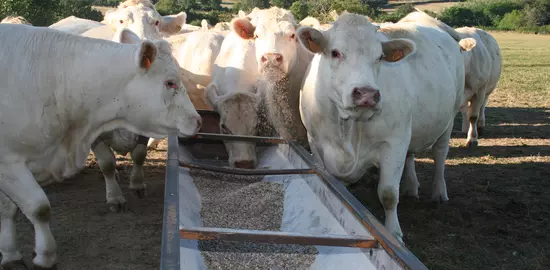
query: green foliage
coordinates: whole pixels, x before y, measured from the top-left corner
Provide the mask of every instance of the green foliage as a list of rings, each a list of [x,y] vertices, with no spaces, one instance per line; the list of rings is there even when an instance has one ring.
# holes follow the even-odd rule
[[[268,8],[269,8],[270,4],[269,0],[242,0],[239,2],[234,4],[233,8],[233,11],[237,12],[238,10],[242,10],[246,12],[252,11],[251,10],[255,7],[257,7],[261,9]]]
[[[48,26],[58,21],[59,20],[72,15],[83,18],[95,20],[102,20],[102,14],[91,9],[93,1],[89,0],[73,1],[75,0],[2,0],[0,3],[0,17],[3,18],[7,16],[22,16],[35,26]]]
[[[296,0],[270,0],[270,5],[272,6],[276,6],[282,8],[289,9],[291,6],[295,1]]]
[[[394,12],[390,13],[383,13],[377,16],[377,20],[383,22],[394,22],[394,23],[400,20],[408,14],[414,11],[415,11],[414,6],[415,5],[409,4],[406,4],[399,6]]]
[[[322,23],[327,23],[333,20],[330,14],[331,11],[334,10],[340,14],[341,12],[346,11],[353,13],[364,15],[371,17],[375,17],[377,10],[368,5],[362,3],[362,0],[307,0],[308,10],[308,15],[316,18]]]
[[[550,0],[528,0],[524,8],[526,24],[529,26],[540,26],[550,24]]]
[[[471,8],[464,6],[454,6],[444,10],[438,18],[445,23],[453,27],[472,26],[491,25],[491,19],[484,13],[482,9],[476,8]]]
[[[123,1],[124,0],[94,0],[93,3],[93,5],[102,6],[106,6],[115,7],[119,5],[119,3]]]
[[[498,26],[497,28],[503,30],[514,30],[519,27],[523,25],[525,20],[525,15],[523,11],[517,10],[513,10],[512,12],[505,14],[503,18],[499,21]]]
[[[306,17],[308,16],[309,11],[309,7],[306,1],[302,0],[301,1],[297,1],[292,4],[290,8],[290,10],[294,16],[296,20],[300,21]]]

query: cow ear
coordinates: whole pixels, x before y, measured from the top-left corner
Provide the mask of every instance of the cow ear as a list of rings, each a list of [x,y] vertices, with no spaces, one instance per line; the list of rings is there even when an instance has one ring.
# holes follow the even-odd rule
[[[176,15],[171,15],[163,16],[160,28],[160,31],[166,34],[171,35],[179,33],[186,22],[187,15],[185,12],[181,12]]]
[[[122,29],[117,31],[114,36],[112,40],[112,41],[120,43],[132,44],[136,44],[140,42],[141,41],[139,37],[132,31],[128,29],[124,28]]]
[[[459,45],[460,45],[462,51],[470,51],[475,47],[477,43],[475,39],[473,38],[464,38],[459,41]]]
[[[237,18],[233,19],[231,23],[232,29],[235,33],[243,39],[250,39],[254,38],[255,27],[252,24],[249,19],[245,17],[246,18]]]
[[[407,39],[401,39],[400,38],[382,42],[382,49],[384,54],[383,59],[388,62],[395,62],[399,61],[403,59],[407,56],[415,52],[416,51],[416,47],[415,43],[411,40]]]
[[[138,66],[148,71],[151,65],[154,61],[157,55],[157,48],[153,42],[146,40],[141,42],[140,47],[137,53]]]
[[[297,34],[301,44],[307,49],[313,53],[322,53],[325,48],[327,42],[326,38],[321,31],[317,30],[312,27],[307,26],[305,27],[300,27],[297,32]]]

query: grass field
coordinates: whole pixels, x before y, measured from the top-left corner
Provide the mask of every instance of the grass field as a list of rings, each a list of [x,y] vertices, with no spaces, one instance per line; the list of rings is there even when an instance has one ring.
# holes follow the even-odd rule
[[[429,201],[434,166],[429,153],[418,157],[416,167],[420,183],[420,200],[403,198],[397,208],[406,244],[415,255],[431,269],[547,269],[550,265],[550,62],[550,36],[530,35],[511,33],[493,33],[500,45],[503,57],[503,71],[498,87],[492,94],[487,110],[487,125],[484,136],[480,137],[478,148],[473,150],[464,149],[465,135],[459,132],[461,116],[457,117],[446,168],[446,177],[450,201],[437,206]],[[383,221],[383,211],[373,186],[363,183],[351,187],[352,192]]]

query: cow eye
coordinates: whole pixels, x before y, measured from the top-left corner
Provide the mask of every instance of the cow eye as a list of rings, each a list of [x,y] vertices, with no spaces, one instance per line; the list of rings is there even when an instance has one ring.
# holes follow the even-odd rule
[[[292,39],[294,39],[295,38],[295,34],[293,34],[289,37]]]
[[[119,20],[119,23],[122,24],[125,22],[123,20]]]
[[[154,25],[157,26],[159,26],[160,22],[159,21],[155,21]]]
[[[167,82],[166,80],[165,85],[167,88],[176,89],[178,88],[177,84],[174,81],[170,80],[168,81]]]
[[[341,53],[336,49],[335,49],[331,51],[331,56],[334,58],[341,58]]]

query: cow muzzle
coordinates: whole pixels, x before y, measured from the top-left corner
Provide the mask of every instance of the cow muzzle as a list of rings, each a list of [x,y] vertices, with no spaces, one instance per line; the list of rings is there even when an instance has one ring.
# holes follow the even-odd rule
[[[365,108],[375,108],[378,103],[379,103],[381,98],[380,91],[377,89],[370,87],[355,87],[352,92],[352,101],[355,106]]]

